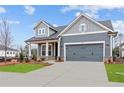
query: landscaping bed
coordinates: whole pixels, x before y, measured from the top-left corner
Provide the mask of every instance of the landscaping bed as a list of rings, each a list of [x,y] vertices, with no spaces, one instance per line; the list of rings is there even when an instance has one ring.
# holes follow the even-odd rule
[[[107,72],[108,80],[112,82],[124,82],[124,64],[105,64],[106,72]]]
[[[24,73],[28,72],[42,68],[46,66],[48,66],[52,65],[52,64],[40,62],[31,62],[33,61],[27,63],[23,62],[24,63],[16,62],[8,62],[4,63],[6,62],[1,62],[0,65],[0,72],[13,72]]]

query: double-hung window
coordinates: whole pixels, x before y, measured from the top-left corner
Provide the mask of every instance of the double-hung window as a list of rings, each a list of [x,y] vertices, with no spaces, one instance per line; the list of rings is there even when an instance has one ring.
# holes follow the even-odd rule
[[[41,50],[42,56],[44,56],[46,55],[46,45],[42,45],[42,50],[41,48],[42,52]]]
[[[46,55],[46,45],[44,45],[46,44],[42,45],[41,49],[42,47],[41,51],[41,55],[44,56]],[[50,43],[48,46],[48,55],[51,56],[52,56],[52,45]]]
[[[42,28],[38,30],[38,35],[45,35],[45,28]]]

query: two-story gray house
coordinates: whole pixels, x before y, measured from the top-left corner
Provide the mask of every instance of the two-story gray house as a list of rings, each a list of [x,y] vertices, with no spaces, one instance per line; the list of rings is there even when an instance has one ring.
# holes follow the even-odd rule
[[[30,52],[31,46],[31,44],[37,44],[37,57],[39,57],[44,58],[48,60],[58,58],[60,58],[65,61],[72,61],[70,62],[77,61],[96,61],[101,62],[105,60],[107,60],[112,57],[112,53],[113,37],[118,33],[114,32],[114,31],[110,20],[102,21],[97,21],[85,14],[81,14],[77,17],[68,25],[61,26],[55,27],[52,25],[51,25],[45,21],[40,21],[34,28],[35,34],[36,32],[35,36],[25,41],[29,46],[29,58],[31,55],[31,50]]]

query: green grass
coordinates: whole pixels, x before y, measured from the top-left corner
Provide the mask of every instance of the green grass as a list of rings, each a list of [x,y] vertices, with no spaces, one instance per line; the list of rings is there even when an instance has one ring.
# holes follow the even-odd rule
[[[0,68],[0,72],[15,72],[24,73],[29,72],[34,70],[39,69],[45,66],[41,65],[42,64],[26,64],[22,63],[24,64],[18,64],[5,66],[1,66]]]
[[[108,77],[108,80],[114,82],[124,82],[124,64],[105,64],[106,69]]]

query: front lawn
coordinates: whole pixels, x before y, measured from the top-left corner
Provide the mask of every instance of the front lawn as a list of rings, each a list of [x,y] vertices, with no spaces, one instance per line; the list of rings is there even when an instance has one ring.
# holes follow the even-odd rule
[[[41,64],[28,64],[24,63],[22,64],[18,64],[5,66],[1,66],[0,68],[0,72],[15,72],[24,73],[29,72],[34,70],[39,69],[45,66]]]
[[[124,82],[124,64],[105,64],[106,69],[108,77],[108,80],[114,82]]]

